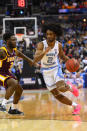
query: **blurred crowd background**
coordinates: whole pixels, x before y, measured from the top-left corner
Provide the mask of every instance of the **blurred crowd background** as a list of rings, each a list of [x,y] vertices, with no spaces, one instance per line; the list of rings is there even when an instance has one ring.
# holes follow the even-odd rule
[[[3,18],[8,18],[15,17],[13,18],[19,17],[17,18],[26,17],[37,17],[38,35],[38,37],[34,39],[30,39],[28,45],[24,39],[18,42],[17,44],[17,48],[23,52],[24,54],[28,54],[29,57],[33,58],[34,54],[36,49],[37,43],[45,39],[45,37],[41,29],[41,26],[45,23],[51,21],[60,23],[63,29],[63,35],[59,38],[58,39],[62,44],[65,55],[66,55],[70,58],[74,58],[73,57],[79,61],[80,66],[79,70],[75,73],[71,73],[66,70],[65,63],[64,64],[61,60],[60,62],[62,66],[63,73],[65,74],[65,78],[73,80],[73,83],[78,83],[84,84],[84,87],[87,87],[87,81],[86,83],[87,77],[87,30],[87,0],[24,0],[25,3],[24,3],[23,7],[19,5],[18,4],[18,0],[7,0],[9,1],[4,0],[0,2],[0,46],[3,46],[3,38],[2,40],[3,31],[2,33]],[[19,81],[21,81],[21,84],[23,84],[23,80],[22,79],[23,77],[27,77],[24,72],[25,68],[25,64],[22,59],[18,58],[16,58],[14,65],[13,69],[12,67],[12,72],[17,76]],[[36,84],[37,86],[40,85],[40,88],[45,87],[45,84],[42,76],[40,72],[40,69],[34,68],[32,70],[32,74],[34,73],[35,75],[31,75],[32,81],[35,80],[36,80]],[[31,71],[31,66],[30,69]],[[77,82],[76,80],[77,77]],[[74,74],[74,78],[73,76]]]

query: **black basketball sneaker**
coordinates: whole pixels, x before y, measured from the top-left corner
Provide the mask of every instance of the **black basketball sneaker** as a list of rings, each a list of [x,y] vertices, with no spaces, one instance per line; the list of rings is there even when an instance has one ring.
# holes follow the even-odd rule
[[[0,111],[5,112],[6,112],[6,107],[4,105],[0,104]]]
[[[9,114],[14,115],[23,115],[25,114],[17,109],[12,109],[11,106],[8,112]]]

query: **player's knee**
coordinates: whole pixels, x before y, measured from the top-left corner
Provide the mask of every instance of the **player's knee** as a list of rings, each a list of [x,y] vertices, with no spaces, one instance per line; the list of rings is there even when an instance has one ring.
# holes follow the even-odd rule
[[[52,90],[51,89],[51,93],[56,97],[59,93],[59,92],[56,88]]]
[[[8,79],[7,82],[7,86],[10,87],[12,87],[15,91],[18,85],[18,81],[12,78],[10,79]]]
[[[65,86],[69,91],[70,87],[68,84],[65,84]]]
[[[19,93],[22,93],[23,91],[23,87],[22,89],[21,85],[18,84],[17,89]]]
[[[54,96],[56,98],[59,100],[63,99],[64,96],[61,94],[60,93],[56,88],[51,91],[51,92]]]
[[[58,94],[57,97],[58,100],[60,100],[64,99],[64,96],[62,94]]]
[[[59,91],[64,93],[65,91],[66,93],[67,89],[62,88],[64,89],[59,89]]]
[[[67,86],[65,84],[65,81],[63,80],[59,81],[56,83],[57,88],[63,87]]]
[[[15,80],[14,85],[12,87],[16,90],[18,86],[18,81]]]

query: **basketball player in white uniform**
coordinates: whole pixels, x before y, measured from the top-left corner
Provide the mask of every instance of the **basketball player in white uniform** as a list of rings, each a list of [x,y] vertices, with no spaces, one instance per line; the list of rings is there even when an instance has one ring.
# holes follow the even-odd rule
[[[61,28],[60,26],[55,24],[52,24],[48,23],[50,24],[45,24],[43,27],[43,32],[46,33],[46,40],[42,41],[43,42],[38,43],[36,51],[34,58],[34,63],[39,62],[37,61],[41,61],[41,68],[46,85],[49,91],[53,94],[55,98],[64,104],[72,106],[74,109],[73,114],[79,114],[81,107],[80,105],[68,99],[68,97],[64,96],[61,92],[71,91],[75,97],[78,93],[78,90],[74,87],[73,87],[72,83],[71,85],[67,85],[64,80],[64,77],[61,69],[61,65],[59,63],[59,58],[60,58],[66,62],[69,58],[63,54],[65,53],[63,52],[61,43],[59,43],[56,39],[56,37],[59,37],[62,33]]]

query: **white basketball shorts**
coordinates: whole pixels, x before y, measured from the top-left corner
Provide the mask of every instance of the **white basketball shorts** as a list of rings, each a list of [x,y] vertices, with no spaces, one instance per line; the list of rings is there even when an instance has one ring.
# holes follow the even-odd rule
[[[43,74],[44,80],[49,91],[54,90],[52,89],[56,88],[56,83],[59,81],[64,80],[64,75],[63,75],[61,67],[54,67],[56,68],[45,70],[43,70]]]

